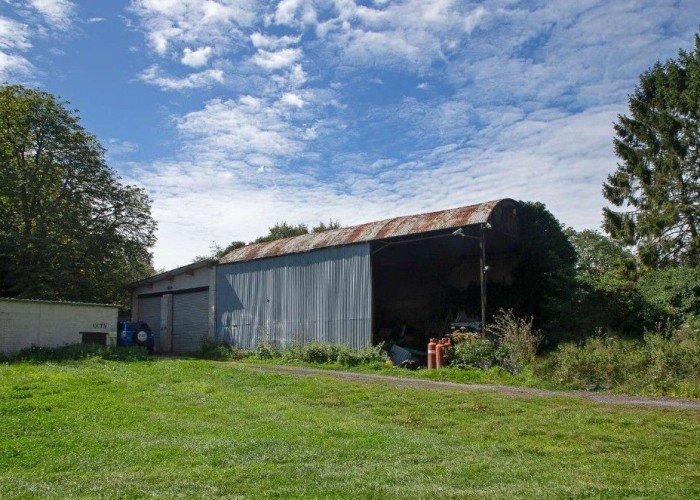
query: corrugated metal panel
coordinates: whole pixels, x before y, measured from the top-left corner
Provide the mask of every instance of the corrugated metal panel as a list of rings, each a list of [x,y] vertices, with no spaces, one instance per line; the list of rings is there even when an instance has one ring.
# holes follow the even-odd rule
[[[401,217],[318,233],[309,234],[275,241],[244,246],[229,253],[220,260],[221,264],[247,261],[270,257],[300,253],[322,248],[326,248],[398,237],[466,226],[489,222],[496,224],[494,212],[502,212],[506,207],[515,210],[517,203],[512,200],[506,199],[492,201],[476,205],[410,216]]]
[[[313,341],[348,344],[358,349],[371,344],[371,277],[369,244],[358,244],[344,247],[329,248],[307,253],[218,266],[217,273],[216,308],[217,312],[217,338],[250,350],[262,341],[283,345],[306,343]]]
[[[207,335],[208,323],[208,312],[209,292],[207,291],[173,294],[173,331],[172,335],[173,349],[173,353],[180,353],[196,351],[201,347],[202,338]]]
[[[161,296],[157,296],[153,297],[138,297],[138,320],[146,322],[154,333],[155,337],[155,350],[158,352],[164,352],[165,348],[163,340],[160,334],[161,312]]]

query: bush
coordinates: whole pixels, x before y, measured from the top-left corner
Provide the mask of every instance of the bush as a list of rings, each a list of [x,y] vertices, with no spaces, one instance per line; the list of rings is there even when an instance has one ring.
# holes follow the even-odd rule
[[[221,342],[216,341],[207,337],[204,337],[199,351],[194,354],[197,358],[221,361],[238,360],[245,358],[246,352],[238,346],[234,346]]]
[[[492,324],[488,325],[487,332],[496,338],[497,346],[495,356],[501,367],[513,374],[518,374],[527,365],[534,361],[542,337],[539,331],[533,329],[533,318],[518,318],[514,316],[512,310],[500,310],[493,320]]]
[[[388,356],[381,345],[376,346],[369,346],[362,349],[355,350],[346,345],[339,353],[337,360],[340,365],[348,367],[378,363],[384,364],[388,358]]]
[[[562,319],[562,326],[564,333],[559,336],[559,340],[583,340],[598,328],[608,331],[613,331],[640,337],[644,331],[644,326],[642,312],[644,310],[642,298],[635,283],[612,274],[595,275],[591,274],[580,274],[576,280],[576,287],[573,293],[569,311]]]
[[[458,343],[450,350],[449,357],[451,366],[457,368],[475,368],[487,370],[494,364],[496,351],[493,341],[477,338],[475,339],[467,339]]]
[[[660,322],[665,323],[668,318],[674,327],[678,327],[685,321],[695,316],[700,316],[700,268],[679,267],[650,271],[642,275],[639,280],[638,289],[647,307],[645,311],[646,326],[653,327]]]
[[[256,345],[253,351],[253,357],[263,360],[269,359],[273,359],[282,357],[282,352],[280,348],[270,343],[263,342]]]
[[[315,342],[310,344],[288,346],[283,349],[281,355],[283,360],[287,362],[300,362],[320,364],[331,364],[336,363],[342,366],[349,367],[378,362],[386,362],[387,356],[380,346],[372,346],[357,350],[347,345],[328,344]]]
[[[551,355],[553,363],[551,375],[557,383],[562,383],[573,388],[591,390],[608,389],[624,384],[631,373],[637,373],[645,367],[646,357],[639,347],[640,342],[610,337],[592,337],[579,346],[570,343],[561,345],[556,352]]]
[[[670,334],[658,333],[648,333],[640,340],[628,340],[612,337],[593,337],[580,345],[564,344],[536,365],[537,374],[572,388],[589,390],[623,388],[629,392],[640,392],[665,395],[700,396],[700,321],[695,320],[684,324]]]
[[[74,361],[91,358],[108,360],[129,361],[138,361],[152,359],[146,348],[137,346],[129,347],[122,347],[104,346],[93,344],[66,344],[66,345],[55,347],[47,347],[33,346],[21,350],[6,359],[10,362],[49,362]]]

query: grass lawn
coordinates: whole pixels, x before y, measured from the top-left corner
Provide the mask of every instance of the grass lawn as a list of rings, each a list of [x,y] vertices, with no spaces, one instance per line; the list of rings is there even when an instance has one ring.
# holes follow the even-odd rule
[[[375,382],[346,381],[324,376],[306,377],[258,372],[244,364],[191,360],[162,360],[145,362],[85,361],[68,363],[0,365],[0,497],[200,497],[409,498],[617,497],[700,498],[700,414],[697,410],[607,406],[576,399],[515,397],[496,393],[399,388]]]

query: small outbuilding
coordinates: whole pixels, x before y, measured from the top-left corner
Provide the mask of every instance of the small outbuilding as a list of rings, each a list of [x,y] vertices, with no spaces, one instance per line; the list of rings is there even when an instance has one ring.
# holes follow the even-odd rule
[[[150,326],[155,336],[154,352],[165,353],[183,353],[198,350],[204,337],[214,338],[215,334],[215,318],[214,313],[216,284],[215,279],[216,260],[207,259],[155,275],[131,284],[128,287],[132,293],[131,316],[132,321],[144,321]]]
[[[0,298],[0,353],[12,354],[22,349],[33,346],[46,347],[56,347],[61,345],[85,342],[105,344],[107,333],[117,331],[118,306],[114,305],[5,298]]]

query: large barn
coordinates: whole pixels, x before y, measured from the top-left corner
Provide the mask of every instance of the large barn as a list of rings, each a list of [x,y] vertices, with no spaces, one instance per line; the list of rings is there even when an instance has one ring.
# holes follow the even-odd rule
[[[216,263],[205,262],[177,269],[140,282],[134,289],[134,319],[150,320],[161,337],[157,344],[161,351],[176,352],[196,346],[195,337],[207,336],[248,349],[262,342],[284,345],[314,341],[348,344],[358,348],[393,338],[406,347],[423,348],[429,337],[443,333],[457,317],[479,321],[481,312],[481,275],[485,276],[485,288],[494,283],[508,284],[517,259],[515,248],[518,236],[518,204],[509,198],[465,207],[386,220],[275,241],[244,246],[227,254]],[[178,328],[174,318],[189,320],[187,331]],[[186,310],[178,312],[178,301]]]

